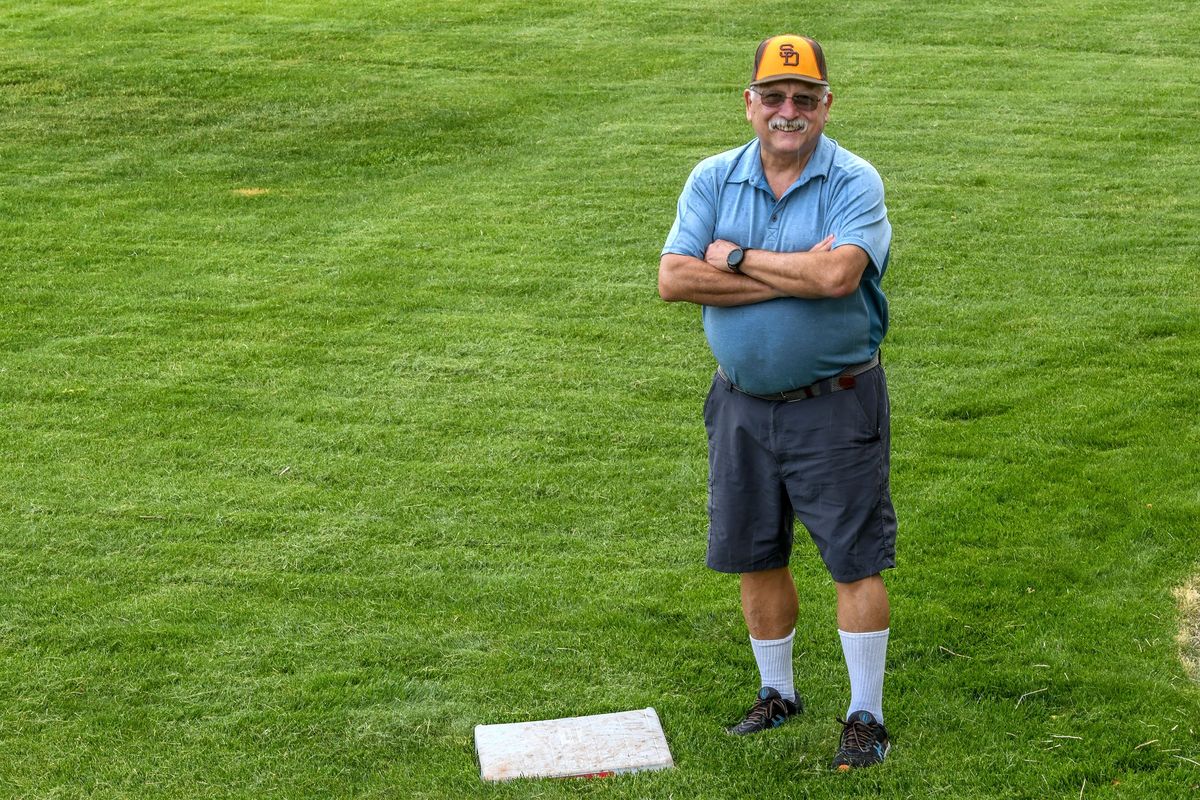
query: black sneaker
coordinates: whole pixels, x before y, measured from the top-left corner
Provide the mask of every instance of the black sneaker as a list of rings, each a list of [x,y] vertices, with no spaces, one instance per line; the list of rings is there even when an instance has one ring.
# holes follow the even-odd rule
[[[798,695],[795,703],[782,698],[779,692],[773,688],[764,687],[759,690],[756,701],[741,722],[734,726],[727,728],[728,733],[739,735],[750,734],[777,727],[785,722],[790,717],[802,711],[802,702]]]
[[[838,750],[832,764],[833,768],[839,771],[848,771],[854,768],[870,766],[882,762],[890,750],[890,741],[884,725],[878,722],[870,712],[860,710],[849,715],[849,719],[845,721],[839,719],[843,726]]]

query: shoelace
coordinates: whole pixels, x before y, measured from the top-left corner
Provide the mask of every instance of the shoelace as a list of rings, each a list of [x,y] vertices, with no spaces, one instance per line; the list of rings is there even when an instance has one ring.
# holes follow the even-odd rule
[[[868,751],[875,741],[875,733],[869,725],[857,720],[849,722],[840,718],[835,717],[843,726],[841,741],[843,749],[852,749],[862,751]]]
[[[772,707],[776,704],[773,698],[770,700],[759,700],[755,704],[748,712],[746,716],[746,721],[758,724],[765,722],[770,715]]]

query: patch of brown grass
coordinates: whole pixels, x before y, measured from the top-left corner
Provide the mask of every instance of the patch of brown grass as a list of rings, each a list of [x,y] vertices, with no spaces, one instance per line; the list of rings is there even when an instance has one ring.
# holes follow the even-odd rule
[[[232,193],[245,197],[255,197],[268,194],[270,190],[265,188],[251,187],[234,189]]]
[[[1176,639],[1180,648],[1180,657],[1189,675],[1193,680],[1200,681],[1200,575],[1194,575],[1173,591],[1181,613],[1181,627]]]

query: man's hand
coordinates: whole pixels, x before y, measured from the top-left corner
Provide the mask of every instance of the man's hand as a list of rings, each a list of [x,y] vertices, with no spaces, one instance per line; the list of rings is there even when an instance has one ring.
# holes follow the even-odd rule
[[[728,266],[727,260],[730,253],[739,246],[729,241],[717,239],[706,248],[705,260],[709,265],[719,270],[727,272],[733,272]]]
[[[832,244],[836,238],[835,234],[831,234],[823,240],[812,247],[808,252],[827,252],[832,250]]]

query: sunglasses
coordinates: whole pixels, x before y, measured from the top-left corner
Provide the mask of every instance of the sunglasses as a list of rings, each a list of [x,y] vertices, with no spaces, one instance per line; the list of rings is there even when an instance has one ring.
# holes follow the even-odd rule
[[[762,104],[769,108],[779,108],[789,96],[782,92],[774,91],[764,92],[755,88],[751,88],[752,92],[759,94]],[[790,97],[794,106],[801,111],[813,111],[820,105],[823,98],[816,97],[809,95],[797,94]]]

